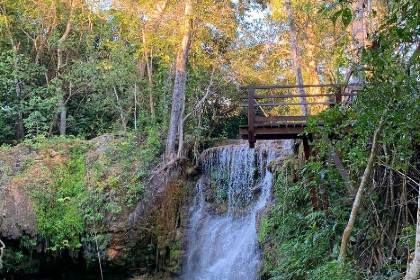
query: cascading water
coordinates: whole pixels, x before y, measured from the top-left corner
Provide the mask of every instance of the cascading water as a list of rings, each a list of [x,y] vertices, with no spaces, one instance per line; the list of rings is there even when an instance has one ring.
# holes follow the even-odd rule
[[[190,211],[190,227],[188,235],[188,251],[184,268],[183,280],[251,280],[256,279],[257,269],[261,262],[261,253],[258,247],[256,228],[256,220],[257,212],[265,206],[270,196],[273,175],[267,169],[267,164],[277,156],[291,152],[291,141],[282,141],[280,149],[272,149],[269,144],[254,150],[250,149],[246,146],[228,146],[210,149],[203,154],[203,169],[204,173],[196,185],[195,201]],[[224,208],[219,206],[224,204]]]

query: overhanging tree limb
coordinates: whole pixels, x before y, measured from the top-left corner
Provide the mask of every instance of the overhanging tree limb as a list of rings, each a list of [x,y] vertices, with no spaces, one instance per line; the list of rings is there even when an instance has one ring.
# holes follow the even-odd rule
[[[358,190],[354,201],[351,213],[349,219],[348,223],[343,233],[340,250],[339,259],[344,260],[346,254],[347,244],[354,226],[358,210],[359,210],[360,204],[363,196],[364,190],[366,187],[373,168],[373,164],[377,154],[379,146],[379,139],[383,129],[386,114],[388,113],[386,109],[380,120],[378,127],[375,132],[374,135],[371,151],[369,158],[368,163],[366,167]]]

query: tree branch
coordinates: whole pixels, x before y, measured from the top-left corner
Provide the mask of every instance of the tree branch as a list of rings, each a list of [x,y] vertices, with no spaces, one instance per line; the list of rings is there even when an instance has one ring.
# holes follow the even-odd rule
[[[1,244],[0,251],[0,269],[4,268],[3,267],[3,264],[2,259],[4,254],[4,250],[6,247],[2,240],[0,238],[0,246]]]
[[[205,96],[198,102],[197,103],[194,107],[182,120],[182,122],[185,122],[187,119],[189,117],[194,113],[200,109],[205,101],[211,93],[211,88],[213,84],[214,76],[215,71],[217,67],[217,63],[215,63],[213,67],[213,68],[211,76],[210,81],[207,87]]]
[[[344,261],[346,253],[347,245],[349,239],[355,223],[356,218],[360,205],[364,191],[368,183],[368,180],[372,172],[374,160],[375,160],[379,146],[379,139],[381,135],[385,121],[385,117],[387,114],[387,109],[384,113],[374,134],[371,151],[369,158],[368,163],[366,167],[358,190],[354,201],[351,213],[349,219],[348,223],[343,233],[340,250],[339,259]]]
[[[73,1],[71,1],[71,8],[69,18],[66,25],[66,29],[62,36],[58,41],[58,44],[61,45],[68,37],[72,28],[73,23],[73,19],[72,19],[74,15],[76,6],[75,5],[75,0]]]

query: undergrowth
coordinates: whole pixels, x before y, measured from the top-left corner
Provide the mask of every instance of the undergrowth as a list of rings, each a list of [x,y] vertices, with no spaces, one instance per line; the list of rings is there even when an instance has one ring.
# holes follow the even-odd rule
[[[337,171],[329,162],[321,163],[310,162],[296,170],[292,160],[286,160],[277,175],[275,185],[275,195],[278,200],[270,215],[262,221],[259,242],[265,246],[264,265],[260,272],[260,278],[270,280],[278,279],[339,280],[370,279],[399,279],[394,277],[401,275],[396,269],[388,266],[388,269],[378,269],[373,272],[364,268],[361,264],[360,253],[370,241],[368,236],[371,232],[361,235],[366,229],[367,217],[360,218],[356,224],[354,233],[350,239],[348,260],[344,263],[338,260],[338,256],[342,233],[346,224],[351,205],[347,195],[347,190],[341,182]],[[322,196],[321,184],[328,186],[328,208],[323,207],[320,200],[314,208],[310,201],[310,189],[313,185]]]

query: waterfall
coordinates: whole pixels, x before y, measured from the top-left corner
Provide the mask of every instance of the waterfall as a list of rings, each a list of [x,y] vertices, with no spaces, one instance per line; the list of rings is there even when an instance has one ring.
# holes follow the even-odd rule
[[[265,206],[270,197],[273,176],[267,169],[268,163],[278,156],[291,153],[291,141],[271,141],[277,144],[273,145],[270,140],[270,144],[259,144],[255,150],[243,145],[219,147],[206,150],[203,154],[203,174],[196,185],[194,203],[190,210],[190,226],[188,234],[188,242],[187,255],[184,266],[183,280],[256,280],[258,268],[261,262],[261,254],[258,244],[256,229],[258,211]]]

